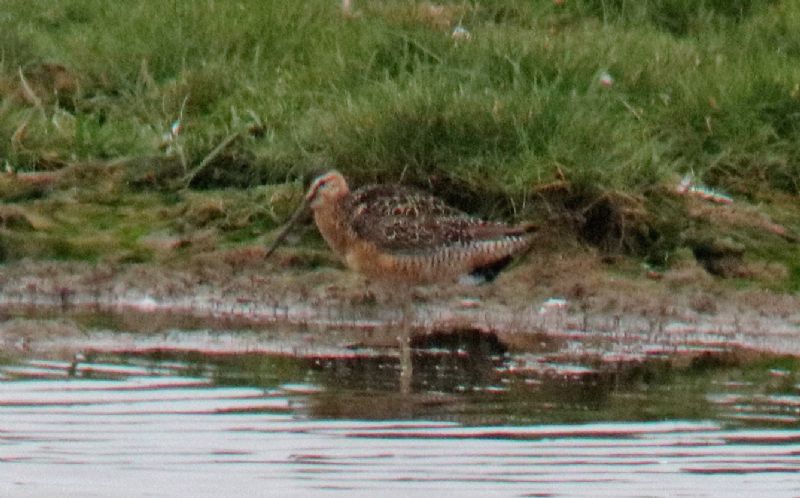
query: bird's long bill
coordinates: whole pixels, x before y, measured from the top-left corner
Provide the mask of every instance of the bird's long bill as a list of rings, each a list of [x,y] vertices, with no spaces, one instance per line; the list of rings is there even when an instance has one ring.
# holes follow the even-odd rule
[[[264,257],[266,260],[273,253],[286,237],[292,228],[308,208],[310,201],[305,197],[302,203],[290,218],[273,241],[268,247]]]

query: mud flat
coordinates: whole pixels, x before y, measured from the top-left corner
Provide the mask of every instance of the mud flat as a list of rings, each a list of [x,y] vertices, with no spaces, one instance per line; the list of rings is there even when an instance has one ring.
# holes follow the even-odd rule
[[[33,348],[37,341],[70,338],[77,350],[91,342],[90,334],[104,328],[84,325],[74,317],[98,315],[116,316],[115,335],[122,342],[125,331],[133,333],[139,347],[180,346],[141,332],[185,329],[206,330],[205,342],[231,351],[295,351],[312,343],[318,348],[395,348],[400,330],[408,331],[417,342],[449,332],[491,334],[507,348],[518,352],[546,350],[579,357],[595,354],[612,361],[684,352],[743,350],[800,356],[800,297],[764,292],[737,292],[715,297],[695,291],[671,293],[651,287],[592,282],[596,288],[572,296],[555,294],[544,288],[521,297],[510,286],[401,289],[407,297],[387,297],[387,289],[366,283],[354,274],[338,270],[292,273],[222,275],[144,265],[109,268],[82,264],[29,262],[5,267],[0,272],[0,338],[13,349]],[[221,330],[249,329],[248,340],[222,339]],[[31,334],[29,329],[40,320],[50,320],[51,334]]]

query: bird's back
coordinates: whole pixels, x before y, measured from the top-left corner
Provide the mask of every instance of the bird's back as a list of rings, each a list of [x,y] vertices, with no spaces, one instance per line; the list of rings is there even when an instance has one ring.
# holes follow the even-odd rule
[[[510,261],[512,256],[529,247],[534,228],[529,225],[514,227],[499,222],[485,221],[471,216],[444,203],[441,199],[420,191],[400,186],[380,185],[361,188],[352,193],[343,207],[347,217],[346,223],[360,246],[360,252],[351,263],[365,273],[381,276],[397,276],[407,279],[424,281],[443,280],[467,274],[476,274],[491,279]]]

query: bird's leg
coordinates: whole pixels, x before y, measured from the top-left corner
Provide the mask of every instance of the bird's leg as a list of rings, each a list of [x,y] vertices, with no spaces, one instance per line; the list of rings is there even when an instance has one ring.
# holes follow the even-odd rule
[[[400,362],[400,394],[407,395],[411,394],[412,388],[413,370],[411,340],[411,334],[413,323],[410,317],[405,316],[407,311],[404,309],[404,316],[400,324],[400,333],[398,337],[399,342]],[[410,302],[406,306],[410,306]]]
[[[375,285],[378,306],[389,312],[379,313],[386,325],[392,328],[398,342],[399,362],[400,371],[399,376],[399,390],[402,395],[411,394],[412,390],[413,370],[411,341],[415,320],[411,289],[404,285],[390,285],[385,282],[372,282],[368,280],[366,285]]]
[[[411,340],[415,323],[415,312],[410,289],[404,287],[398,297],[395,293],[396,299],[400,298],[399,306],[401,313],[398,333],[400,368],[400,393],[403,395],[408,395],[412,393],[413,368]]]

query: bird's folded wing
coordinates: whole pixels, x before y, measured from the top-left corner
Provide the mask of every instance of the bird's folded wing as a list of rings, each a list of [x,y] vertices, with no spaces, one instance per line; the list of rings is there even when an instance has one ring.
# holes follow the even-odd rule
[[[366,223],[358,223],[354,225],[356,232],[361,238],[372,242],[385,251],[412,253],[427,252],[448,247],[468,248],[471,244],[482,241],[499,240],[518,235],[515,230],[501,223],[488,222],[473,218],[463,217],[417,217],[389,216]]]

